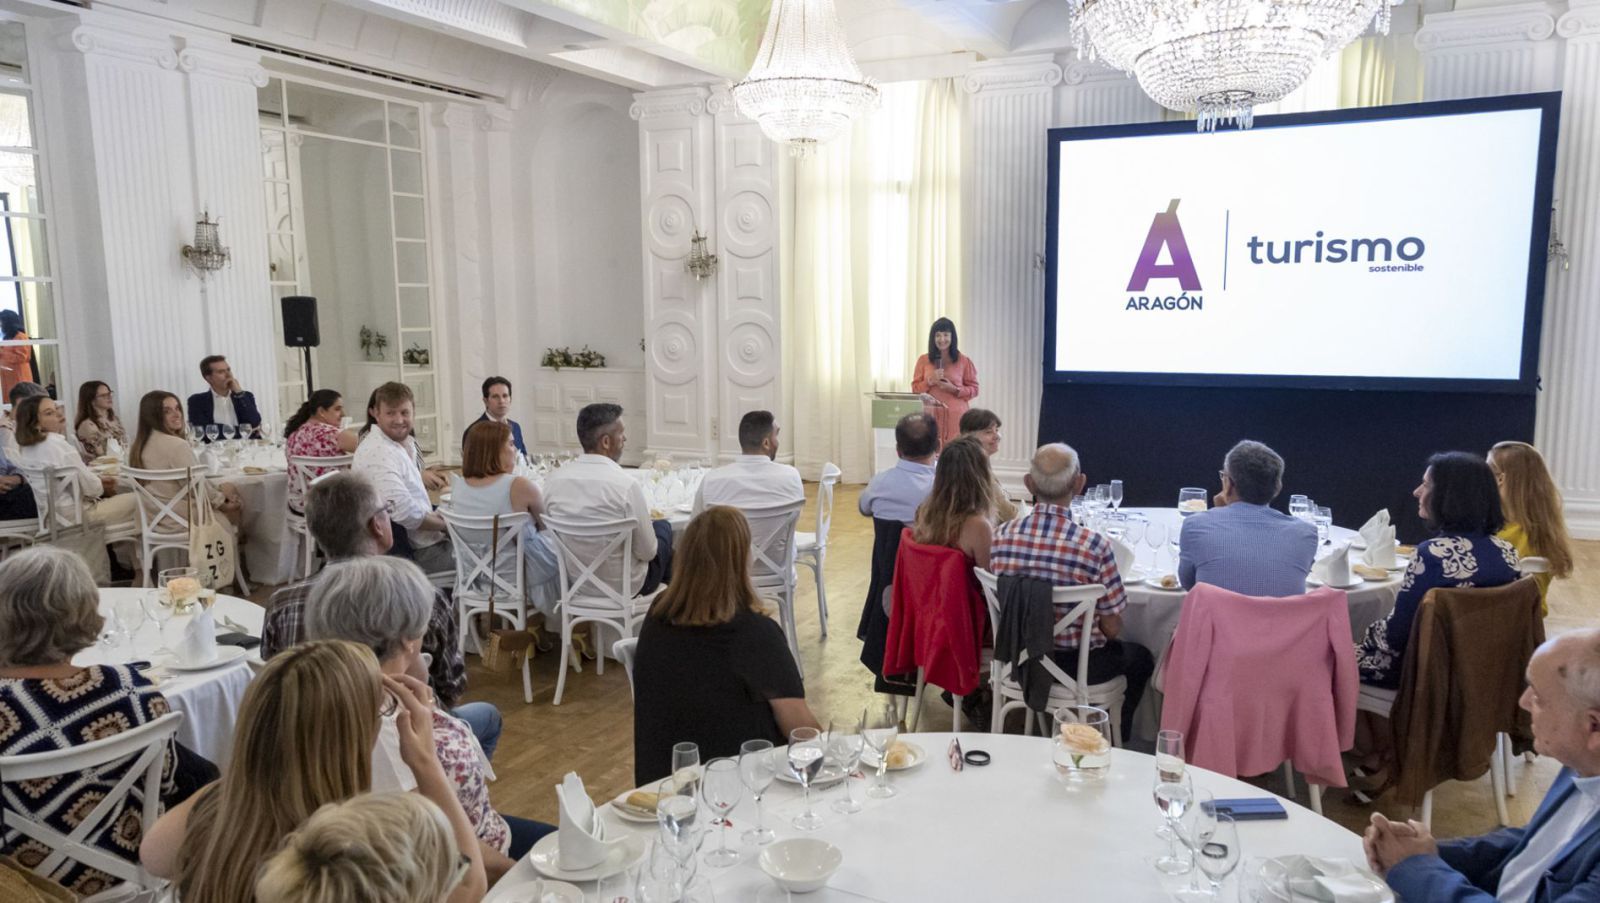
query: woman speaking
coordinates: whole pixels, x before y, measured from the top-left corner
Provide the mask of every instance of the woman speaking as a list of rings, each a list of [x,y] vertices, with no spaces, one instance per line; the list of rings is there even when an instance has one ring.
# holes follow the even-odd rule
[[[927,353],[917,359],[912,382],[913,391],[931,395],[945,406],[932,411],[938,421],[940,447],[959,435],[959,420],[968,409],[968,402],[977,396],[979,389],[975,366],[969,356],[960,354],[955,326],[950,319],[941,317],[931,325]]]

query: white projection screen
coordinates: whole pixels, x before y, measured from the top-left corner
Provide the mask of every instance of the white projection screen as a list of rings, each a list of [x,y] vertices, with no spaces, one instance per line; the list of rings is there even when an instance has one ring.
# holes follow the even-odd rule
[[[1051,130],[1047,238],[1045,377],[1046,381],[1530,392],[1536,373],[1559,93],[1260,118],[1251,130],[1197,134],[1191,122]]]

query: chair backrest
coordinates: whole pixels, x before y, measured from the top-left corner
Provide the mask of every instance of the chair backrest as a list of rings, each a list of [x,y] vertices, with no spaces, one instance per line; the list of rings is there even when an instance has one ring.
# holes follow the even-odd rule
[[[825,548],[832,521],[835,487],[842,474],[840,468],[832,462],[828,462],[823,466],[817,497],[816,522],[816,544],[819,549]]]
[[[630,693],[636,697],[634,682],[634,662],[636,649],[638,642],[638,637],[628,637],[616,641],[612,647],[613,655],[623,663],[630,685]]]
[[[332,456],[288,456],[290,475],[289,479],[297,483],[303,491],[318,479],[332,473],[348,470],[352,467],[354,454]]]
[[[1541,556],[1528,556],[1520,559],[1518,565],[1518,572],[1524,576],[1550,573],[1551,567],[1549,559]]]
[[[0,782],[40,781],[102,768],[128,759],[132,763],[119,781],[67,835],[8,808],[3,813],[4,826],[41,843],[52,851],[33,870],[46,877],[69,859],[146,888],[155,884],[142,866],[113,855],[87,842],[122,805],[138,779],[144,778],[141,823],[147,833],[156,820],[161,800],[161,782],[167,741],[174,736],[184,717],[182,712],[171,712],[147,723],[100,740],[67,749],[0,757]]]
[[[132,482],[138,505],[141,530],[146,534],[163,534],[168,535],[187,534],[190,526],[190,500],[204,493],[197,493],[196,484],[202,477],[188,469],[147,470],[125,466],[123,473]],[[176,483],[179,488],[170,498],[164,498],[153,491],[151,483]]]
[[[605,599],[622,608],[637,593],[639,586],[633,575],[632,532],[638,524],[632,520],[621,520],[595,524],[579,524],[547,513],[544,517],[545,525],[553,540],[557,553],[559,583],[563,602],[580,595]],[[613,559],[620,561],[620,587],[608,582],[599,575],[599,570]]]
[[[42,499],[44,504],[38,506],[38,525],[40,533],[54,533],[62,528],[82,527],[86,510],[77,473],[72,470],[53,466],[41,467],[19,465],[19,469],[34,491],[36,499]]]
[[[758,586],[787,583],[792,578],[796,556],[795,535],[804,500],[786,504],[744,510],[751,534],[751,579]]]
[[[1106,589],[1103,584],[1083,584],[1079,585],[1057,586],[1052,587],[1052,605],[1057,609],[1064,605],[1072,606],[1066,614],[1058,618],[1053,629],[1053,635],[1059,636],[1068,630],[1076,620],[1080,624],[1080,646],[1090,643],[1097,600],[1105,595]],[[1088,673],[1089,655],[1079,653],[1076,677],[1069,677],[1051,658],[1046,657],[1041,664],[1060,685],[1078,693],[1081,703],[1087,704]],[[983,589],[990,616],[991,641],[998,629],[1001,613],[998,595],[998,577],[990,571],[974,567],[974,573]],[[1010,663],[1000,663],[1002,677],[1009,675]],[[1022,661],[1028,660],[1024,651]]]
[[[473,516],[457,514],[440,508],[449,535],[456,564],[454,572],[454,592],[457,597],[487,598],[492,580],[497,599],[509,603],[526,601],[523,561],[526,529],[532,515],[522,512],[499,515],[497,550],[494,516]]]

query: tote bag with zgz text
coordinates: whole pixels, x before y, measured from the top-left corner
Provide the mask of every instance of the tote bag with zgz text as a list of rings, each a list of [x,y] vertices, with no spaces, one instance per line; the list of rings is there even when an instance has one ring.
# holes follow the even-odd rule
[[[234,581],[236,561],[236,550],[234,536],[219,520],[210,502],[210,494],[204,480],[194,480],[191,468],[189,477],[191,488],[190,517],[190,566],[195,567],[201,585],[212,589],[228,585]]]

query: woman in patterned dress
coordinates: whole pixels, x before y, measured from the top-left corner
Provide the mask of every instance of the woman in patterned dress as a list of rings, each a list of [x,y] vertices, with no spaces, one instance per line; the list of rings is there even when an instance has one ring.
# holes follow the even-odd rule
[[[321,389],[312,393],[285,425],[285,452],[287,457],[335,457],[354,453],[359,440],[353,431],[342,430],[340,426],[345,416],[345,411],[340,393],[330,389]],[[292,465],[288,469],[287,495],[289,508],[297,514],[303,513],[306,484]],[[323,468],[317,468],[312,475],[313,479],[327,471]]]

